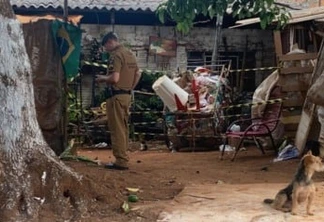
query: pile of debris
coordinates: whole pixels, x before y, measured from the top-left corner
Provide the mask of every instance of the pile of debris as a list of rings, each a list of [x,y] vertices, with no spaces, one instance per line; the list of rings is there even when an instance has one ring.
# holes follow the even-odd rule
[[[228,80],[225,75],[213,75],[212,70],[202,67],[197,67],[193,72],[189,70],[172,79],[172,80],[168,77],[166,75],[159,78],[153,85],[154,90],[164,103],[170,112],[179,111],[191,111],[214,112],[216,108],[220,107],[222,105],[227,105],[231,103],[231,88]]]
[[[180,148],[190,146],[193,148],[200,145],[199,143],[203,142],[202,146],[209,147],[205,142],[215,147],[215,139],[220,139],[224,123],[223,117],[224,115],[222,107],[227,106],[232,103],[231,98],[232,89],[228,80],[224,74],[218,75],[213,74],[212,70],[202,67],[198,67],[193,71],[187,71],[172,79],[165,75],[161,77],[153,84],[152,88],[165,104],[165,123],[169,149],[176,151]]]

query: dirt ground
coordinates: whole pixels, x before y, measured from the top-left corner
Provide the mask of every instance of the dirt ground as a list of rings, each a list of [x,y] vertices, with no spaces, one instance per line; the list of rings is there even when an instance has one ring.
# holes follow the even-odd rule
[[[255,146],[248,146],[245,151],[241,151],[234,162],[230,161],[231,153],[226,154],[225,160],[219,160],[220,152],[216,150],[209,151],[196,149],[194,152],[190,148],[174,153],[169,151],[162,142],[157,141],[148,143],[148,151],[140,151],[140,143],[132,143],[129,153],[130,158],[129,171],[117,171],[105,169],[102,165],[95,165],[84,162],[64,161],[70,166],[80,173],[94,181],[104,185],[107,189],[107,196],[110,201],[98,212],[91,213],[91,221],[114,222],[145,221],[150,222],[157,221],[159,215],[168,205],[184,188],[189,186],[214,185],[220,184],[224,185],[243,184],[288,183],[292,177],[299,161],[298,159],[273,163],[275,156],[272,150],[267,150],[264,156]],[[97,159],[103,164],[114,160],[111,150],[108,149],[78,148],[78,155],[86,156],[92,159]],[[130,193],[126,188],[137,188],[140,190],[135,193],[139,198],[138,202],[129,204],[131,211],[125,214],[121,209],[121,205],[127,200]],[[315,174],[314,181],[323,181],[323,174]],[[89,217],[87,219],[83,221],[89,221]]]

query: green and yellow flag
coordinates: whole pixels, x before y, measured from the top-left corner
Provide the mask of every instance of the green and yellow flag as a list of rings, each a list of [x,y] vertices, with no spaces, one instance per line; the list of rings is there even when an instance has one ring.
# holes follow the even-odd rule
[[[79,68],[81,48],[81,29],[78,27],[58,20],[54,20],[52,24],[52,29],[54,37],[59,48],[62,59],[63,68],[67,78],[72,78],[76,76],[79,72]]]

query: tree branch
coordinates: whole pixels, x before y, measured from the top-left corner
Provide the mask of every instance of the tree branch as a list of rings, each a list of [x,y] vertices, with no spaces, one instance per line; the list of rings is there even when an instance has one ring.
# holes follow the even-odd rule
[[[275,5],[282,6],[290,9],[297,10],[301,10],[301,8],[296,8],[288,4],[276,2],[274,2]]]
[[[198,24],[202,24],[210,22],[212,20],[208,19],[210,20],[200,21],[194,22],[193,25]]]

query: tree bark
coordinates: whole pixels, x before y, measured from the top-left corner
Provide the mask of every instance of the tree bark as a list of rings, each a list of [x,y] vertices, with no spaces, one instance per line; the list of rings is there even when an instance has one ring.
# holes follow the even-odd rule
[[[0,48],[0,221],[42,221],[42,210],[49,210],[62,218],[69,220],[87,212],[90,200],[94,200],[81,188],[92,184],[63,164],[45,142],[36,118],[36,114],[30,62],[26,50],[21,25],[16,19],[10,5],[9,0],[0,0],[0,31],[1,35]]]

